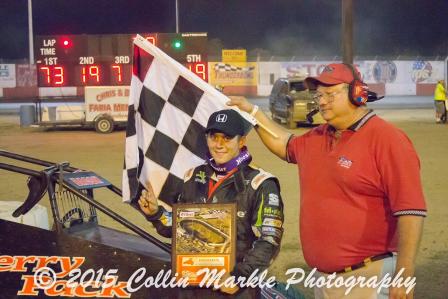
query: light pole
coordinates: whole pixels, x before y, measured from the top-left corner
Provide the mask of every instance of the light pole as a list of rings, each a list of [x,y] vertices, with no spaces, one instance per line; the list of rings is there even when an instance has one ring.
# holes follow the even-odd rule
[[[32,14],[32,0],[28,0],[28,29],[29,49],[29,65],[34,64],[34,60],[33,43],[33,33]]]
[[[175,0],[175,4],[176,18],[176,33],[179,33],[179,20],[178,5],[178,0]]]
[[[343,62],[351,64],[353,63],[353,0],[342,0],[342,46]]]

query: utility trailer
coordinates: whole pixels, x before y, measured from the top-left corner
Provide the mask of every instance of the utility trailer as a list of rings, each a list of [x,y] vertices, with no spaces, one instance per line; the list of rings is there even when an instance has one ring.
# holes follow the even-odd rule
[[[99,133],[111,133],[116,128],[125,127],[127,120],[128,112],[129,90],[129,86],[89,86],[84,88],[84,99],[81,99],[82,102],[72,103],[60,103],[56,106],[49,106],[43,107],[40,101],[36,103],[36,122],[31,126],[36,127],[78,127],[93,128]]]

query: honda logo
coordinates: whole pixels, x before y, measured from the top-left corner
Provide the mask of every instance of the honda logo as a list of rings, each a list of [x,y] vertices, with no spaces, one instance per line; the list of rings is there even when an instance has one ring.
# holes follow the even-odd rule
[[[216,122],[223,123],[225,123],[227,120],[227,115],[225,114],[218,114],[216,117]]]

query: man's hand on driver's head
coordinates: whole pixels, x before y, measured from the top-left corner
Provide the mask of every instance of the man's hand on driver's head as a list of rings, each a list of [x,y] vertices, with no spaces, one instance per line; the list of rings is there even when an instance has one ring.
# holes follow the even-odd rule
[[[229,106],[236,106],[241,110],[248,113],[251,113],[254,106],[253,104],[248,101],[245,97],[239,96],[229,96],[230,102],[229,100],[226,104]]]

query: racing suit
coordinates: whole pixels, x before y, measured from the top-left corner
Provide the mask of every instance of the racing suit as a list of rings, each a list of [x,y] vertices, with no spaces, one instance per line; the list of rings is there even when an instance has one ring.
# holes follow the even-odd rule
[[[280,194],[279,182],[274,176],[251,164],[241,165],[230,176],[222,178],[215,190],[210,187],[219,182],[212,167],[206,163],[186,172],[183,189],[177,201],[179,203],[224,203],[237,202],[237,224],[236,265],[231,274],[235,276],[248,276],[256,269],[262,271],[267,268],[279,251],[283,230],[283,204]],[[153,216],[146,216],[147,220],[152,222],[159,234],[166,237],[172,237],[172,214],[159,205],[159,209]]]

